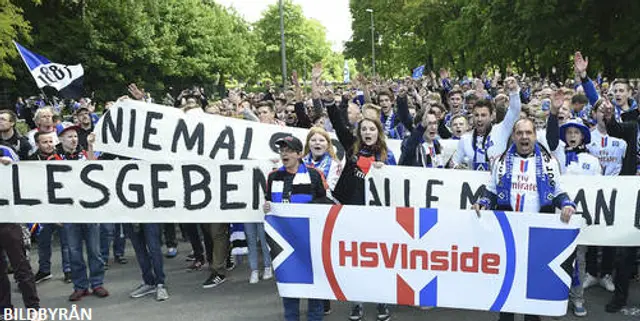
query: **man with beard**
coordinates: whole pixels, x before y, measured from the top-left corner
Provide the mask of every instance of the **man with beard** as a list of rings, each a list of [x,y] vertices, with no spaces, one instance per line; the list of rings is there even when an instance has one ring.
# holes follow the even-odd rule
[[[27,138],[19,134],[15,127],[17,120],[17,115],[13,111],[7,110],[0,110],[0,144],[3,144],[12,147],[21,160],[27,160],[31,146]]]
[[[78,122],[78,127],[77,132],[79,145],[86,150],[88,147],[87,138],[89,134],[93,132],[94,126],[91,116],[90,110],[86,106],[82,106],[76,110],[75,114],[77,118]]]

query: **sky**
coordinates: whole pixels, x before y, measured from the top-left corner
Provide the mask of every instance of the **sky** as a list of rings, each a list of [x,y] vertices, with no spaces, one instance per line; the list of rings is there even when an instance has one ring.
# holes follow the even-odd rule
[[[327,38],[332,44],[332,48],[336,51],[342,51],[344,42],[349,40],[352,36],[351,23],[351,16],[349,8],[349,0],[293,0],[294,3],[302,6],[305,16],[320,21],[325,27],[327,31]],[[279,0],[216,0],[216,2],[226,6],[233,6],[248,22],[254,22],[260,19],[263,11],[271,4],[277,4]]]

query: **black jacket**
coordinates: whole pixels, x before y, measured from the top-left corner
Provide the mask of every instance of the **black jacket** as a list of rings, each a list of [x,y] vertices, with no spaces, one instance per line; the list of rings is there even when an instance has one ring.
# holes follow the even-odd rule
[[[622,139],[627,143],[627,148],[623,163],[622,169],[620,175],[631,176],[636,175],[640,163],[638,151],[638,128],[640,125],[640,111],[635,110],[625,113],[627,121],[618,122],[613,118],[606,122],[608,134],[614,137]]]

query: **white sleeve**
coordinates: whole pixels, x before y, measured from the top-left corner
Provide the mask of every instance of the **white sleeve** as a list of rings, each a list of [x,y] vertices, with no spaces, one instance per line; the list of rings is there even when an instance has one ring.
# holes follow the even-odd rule
[[[509,107],[506,114],[504,119],[500,124],[502,128],[503,135],[507,137],[507,141],[511,133],[515,124],[520,117],[521,109],[522,109],[522,105],[520,97],[520,91],[516,92],[509,93]]]
[[[454,166],[456,166],[460,165],[464,163],[465,152],[465,148],[464,147],[465,141],[468,135],[463,135],[458,142],[457,146],[457,150],[455,152],[453,158]]]
[[[488,184],[486,184],[486,190],[494,194],[497,194],[497,188],[498,172],[500,165],[499,166],[500,158],[499,156],[493,163],[491,167],[491,173],[490,178]]]

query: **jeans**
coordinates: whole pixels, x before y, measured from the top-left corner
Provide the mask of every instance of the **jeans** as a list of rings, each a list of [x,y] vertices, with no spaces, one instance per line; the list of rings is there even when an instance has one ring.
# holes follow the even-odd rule
[[[570,289],[569,296],[571,303],[579,303],[584,304],[584,282],[586,274],[586,265],[585,258],[587,250],[587,246],[578,245],[576,249],[576,261],[578,265],[578,271],[573,273],[572,278],[572,282],[580,281],[578,285],[572,285]],[[578,276],[579,280],[575,280],[576,276]]]
[[[101,254],[104,262],[108,263],[111,244],[113,243],[113,251],[114,257],[120,257],[124,256],[126,237],[125,239],[123,229],[121,223],[100,223],[100,242]]]
[[[152,285],[165,284],[165,275],[163,269],[163,259],[161,239],[161,225],[157,223],[149,224],[124,224],[124,229],[126,234],[129,238],[135,251],[137,261],[138,261],[144,283],[148,285]]]
[[[267,245],[266,236],[263,223],[245,223],[244,226],[245,232],[248,248],[248,257],[250,269],[254,271],[258,270],[258,249],[257,242],[259,238],[261,244],[261,248],[263,259],[264,268],[271,267],[271,259],[268,246]]]
[[[202,225],[206,234],[210,235],[212,246],[211,268],[211,271],[219,275],[226,276],[226,264],[230,249],[229,227],[229,223],[211,223]]]
[[[63,273],[71,272],[70,253],[68,239],[64,227],[54,224],[43,224],[38,238],[39,270],[44,273],[51,273],[52,240],[53,233],[57,232],[59,237],[61,252]]]
[[[177,246],[175,224],[173,223],[164,223],[163,222],[162,227],[164,234],[165,245],[169,248],[176,248]]]
[[[103,285],[104,273],[104,262],[100,253],[100,227],[98,223],[88,224],[70,224],[66,223],[64,226],[67,236],[69,242],[72,278],[75,290],[85,290],[90,287],[94,289]],[[83,243],[86,245],[89,271],[89,276],[87,276],[86,265],[84,260]]]
[[[7,274],[7,262],[4,257],[5,252],[14,270],[14,277],[18,283],[18,286],[22,294],[23,302],[26,308],[40,308],[40,301],[37,292],[34,275],[31,269],[30,263],[26,256],[21,227],[19,224],[3,223],[0,226],[0,313],[3,313],[5,308],[12,308],[11,295],[11,283]]]
[[[300,298],[283,298],[284,313],[284,317],[285,321],[300,321],[300,311],[299,307],[300,303]],[[324,312],[324,305],[323,300],[313,299],[308,299],[308,321],[319,321],[323,320]]]

